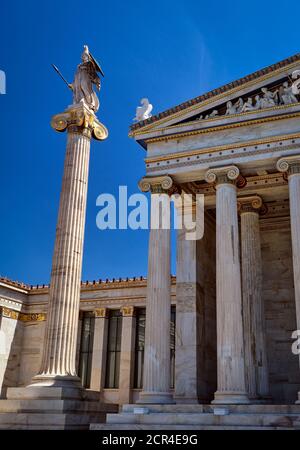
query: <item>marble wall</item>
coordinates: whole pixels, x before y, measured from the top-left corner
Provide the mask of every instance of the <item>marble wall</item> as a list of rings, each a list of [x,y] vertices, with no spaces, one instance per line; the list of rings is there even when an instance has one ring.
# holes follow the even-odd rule
[[[300,385],[300,377],[298,357],[294,355],[291,350],[292,341],[291,334],[296,329],[296,316],[293,283],[291,244],[290,230],[288,226],[284,225],[275,230],[265,228],[261,230],[263,277],[263,297],[265,308],[266,327],[267,339],[267,352],[269,372],[270,390],[271,395],[277,403],[288,403],[295,402]]]

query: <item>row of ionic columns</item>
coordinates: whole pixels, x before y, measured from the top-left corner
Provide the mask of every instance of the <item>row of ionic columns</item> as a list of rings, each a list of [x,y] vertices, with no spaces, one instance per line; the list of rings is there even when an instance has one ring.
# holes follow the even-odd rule
[[[259,224],[259,215],[263,204],[259,196],[237,198],[236,183],[240,175],[236,165],[208,170],[205,177],[207,182],[214,183],[216,188],[216,295],[217,317],[217,389],[212,403],[222,404],[248,403],[253,400],[268,399],[269,391],[264,310],[262,299],[262,269]],[[140,396],[140,403],[169,403],[173,401],[169,391],[169,373],[170,271],[170,234],[165,230],[150,229],[149,256],[144,375],[144,386]],[[190,373],[190,384],[181,362],[181,369],[176,361],[175,397],[177,401],[184,401],[185,396],[193,401],[198,399],[196,357],[197,349],[196,302],[191,301],[191,296],[195,299],[197,288],[196,269],[190,266],[195,263],[195,245],[181,239],[178,248],[190,269],[186,279],[180,279],[178,292],[186,288],[191,295],[187,295],[187,313],[194,314],[194,320],[186,320],[186,313],[176,325],[177,333],[186,340],[176,358],[180,358],[189,343],[189,357],[195,357],[194,365],[190,360],[185,369]],[[293,255],[295,294],[298,329],[300,327],[300,156],[284,158],[277,162],[278,170],[288,172]],[[144,178],[140,184],[143,191],[152,191],[151,199],[159,192],[171,193],[173,188],[171,177]],[[238,220],[238,208],[241,218],[241,259],[240,254]],[[188,337],[184,328],[188,322],[190,326]]]

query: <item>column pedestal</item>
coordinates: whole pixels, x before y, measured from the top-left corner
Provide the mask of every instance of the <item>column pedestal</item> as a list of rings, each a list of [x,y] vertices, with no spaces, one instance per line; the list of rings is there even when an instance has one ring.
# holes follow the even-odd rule
[[[218,387],[213,404],[232,404],[249,403],[245,382],[244,353],[242,311],[241,277],[240,270],[238,220],[237,211],[237,198],[235,182],[239,175],[239,169],[233,165],[225,168],[210,169],[206,175],[207,182],[216,182],[216,230],[217,286],[217,343]]]

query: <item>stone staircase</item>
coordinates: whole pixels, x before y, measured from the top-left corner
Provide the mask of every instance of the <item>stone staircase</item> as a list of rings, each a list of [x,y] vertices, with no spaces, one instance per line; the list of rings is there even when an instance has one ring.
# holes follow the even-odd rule
[[[118,405],[100,403],[99,398],[99,392],[85,391],[78,395],[78,390],[54,388],[42,388],[42,389],[26,387],[27,388],[8,388],[7,393],[7,399],[0,399],[0,429],[18,429],[16,430],[29,429],[37,430],[39,429],[56,430],[65,429],[88,430],[91,422],[104,422],[107,413],[118,412]]]
[[[142,408],[138,405],[124,405],[121,413],[117,414],[107,414],[106,423],[91,423],[90,430],[190,430],[259,429],[263,430],[282,429],[288,430],[295,429],[300,429],[300,405],[264,405],[260,404],[220,406],[206,405],[185,405],[148,405]]]

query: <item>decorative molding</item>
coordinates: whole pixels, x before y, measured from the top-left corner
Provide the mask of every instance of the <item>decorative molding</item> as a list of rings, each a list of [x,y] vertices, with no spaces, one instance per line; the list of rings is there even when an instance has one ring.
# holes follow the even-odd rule
[[[133,317],[135,314],[135,310],[134,306],[124,306],[121,308],[122,316],[125,317]]]
[[[179,132],[172,134],[168,135],[164,134],[160,136],[150,138],[145,140],[148,144],[162,141],[177,140],[180,138],[193,136],[201,134],[205,134],[217,131],[222,131],[231,129],[244,127],[250,125],[254,125],[263,124],[269,122],[281,120],[286,120],[292,118],[300,117],[300,112],[295,112],[293,113],[285,114],[273,116],[266,117],[262,117],[257,119],[251,119],[243,121],[212,126],[212,127],[198,129],[194,130]],[[275,107],[266,109],[269,111],[275,109],[282,109],[282,106]],[[167,131],[168,127],[164,130],[159,130],[160,132]],[[285,109],[288,105],[284,105]],[[262,109],[261,112],[265,112]],[[250,113],[242,113],[244,114],[248,114]]]
[[[45,321],[46,319],[46,314],[44,313],[22,313],[18,311],[9,308],[3,307],[2,307],[0,311],[2,316],[8,318],[21,321],[24,322],[38,322]]]

